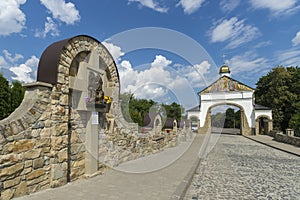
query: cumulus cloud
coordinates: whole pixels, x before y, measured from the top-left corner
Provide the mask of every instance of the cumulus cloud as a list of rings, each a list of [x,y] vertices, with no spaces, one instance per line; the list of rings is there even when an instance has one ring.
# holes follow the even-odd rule
[[[56,37],[54,36],[59,36],[59,32],[57,24],[53,21],[51,17],[46,17],[47,21],[45,22],[44,29],[43,31],[37,31],[36,30],[35,37],[40,37],[45,38],[49,32],[51,36]]]
[[[210,30],[209,33],[211,36],[211,40],[213,43],[218,42],[223,42],[228,41],[228,45],[225,47],[230,49],[235,48],[243,44],[253,40],[260,36],[260,32],[257,27],[245,24],[245,20],[238,20],[238,18],[234,17],[228,20],[226,19],[223,20],[214,25]]]
[[[293,46],[299,45],[300,43],[300,31],[299,32],[298,31],[296,35],[292,40]]]
[[[206,82],[209,80],[203,80],[203,77],[208,74],[210,69],[211,65],[208,61],[205,60],[200,63],[192,66],[179,66],[178,70],[180,74],[184,74],[183,75],[194,88],[198,88],[206,85]]]
[[[297,0],[283,0],[285,1],[279,0],[250,0],[250,2],[253,8],[258,9],[269,9],[272,15],[287,14],[289,14],[293,12],[298,9],[299,9],[299,6],[296,6]]]
[[[165,13],[168,11],[168,8],[160,6],[159,3],[154,0],[128,0],[129,3],[134,2],[140,3],[139,4],[139,6],[142,7],[147,7],[154,10],[158,12]]]
[[[1,0],[0,3],[0,35],[9,35],[13,33],[19,33],[25,26],[26,21],[26,17],[24,13],[19,9],[21,5],[26,3],[26,0]]]
[[[34,73],[36,68],[37,68],[39,60],[36,56],[32,56],[31,58],[27,60],[24,64],[20,64],[19,66],[12,67],[11,66],[9,70],[15,74],[15,77],[12,77],[13,80],[17,80],[21,82],[31,82],[35,81],[32,79],[33,71]]]
[[[115,62],[117,62],[121,59],[119,58],[124,55],[124,52],[122,52],[121,47],[120,47],[108,42],[103,42],[101,43],[105,46],[112,56],[114,58]]]
[[[222,0],[220,3],[220,7],[222,11],[226,12],[230,12],[234,10],[240,3],[240,0]]]
[[[40,0],[41,4],[43,4],[48,10],[52,15],[54,19],[57,19],[69,25],[73,24],[78,21],[80,20],[80,16],[79,12],[76,8],[74,4],[70,2],[66,3],[65,0]]]
[[[189,14],[191,14],[197,11],[202,5],[205,1],[206,0],[180,0],[176,6],[182,6],[182,7],[184,11],[184,13]]]
[[[180,76],[179,73],[174,70],[170,67],[172,61],[161,55],[156,55],[152,63],[150,63],[149,67],[145,68],[145,64],[142,68],[138,67],[132,68],[131,63],[127,60],[122,61],[118,66],[120,76],[121,86],[121,92],[129,92],[134,93],[135,97],[140,98],[144,98],[156,100],[160,100],[165,97],[168,93],[168,91],[174,91],[179,90],[189,84],[187,80],[184,76]]]
[[[161,55],[156,55],[155,60],[151,63],[151,67],[156,68],[162,68],[166,67],[172,63],[172,61],[168,60],[167,59],[167,58]]]

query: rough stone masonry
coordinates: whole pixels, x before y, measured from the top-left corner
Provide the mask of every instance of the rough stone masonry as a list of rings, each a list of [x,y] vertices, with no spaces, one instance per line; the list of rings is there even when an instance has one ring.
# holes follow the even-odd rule
[[[157,152],[167,147],[175,146],[182,133],[176,129],[167,134],[157,133],[159,135],[139,134],[137,125],[128,123],[124,120],[119,103],[120,82],[117,69],[112,57],[105,47],[97,40],[89,36],[81,35],[54,43],[47,48],[40,59],[37,82],[26,85],[27,89],[24,99],[19,108],[7,118],[0,122],[0,199],[5,200],[53,187],[62,186],[68,182],[103,172],[105,168],[111,168],[122,162]],[[103,91],[112,101],[105,111],[87,108],[88,88],[84,88],[88,84],[86,75],[91,71],[103,78]],[[102,121],[101,128],[98,121]]]

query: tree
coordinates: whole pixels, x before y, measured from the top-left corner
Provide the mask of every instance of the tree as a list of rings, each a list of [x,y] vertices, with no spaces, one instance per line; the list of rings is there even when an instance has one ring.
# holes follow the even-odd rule
[[[225,116],[225,120],[224,127],[227,128],[232,128],[234,127],[235,119],[235,114],[234,109],[230,108],[229,107],[226,111]]]
[[[296,123],[290,124],[291,118],[295,119],[299,113],[300,109],[300,104],[298,103],[300,99],[299,95],[300,89],[300,69],[297,67],[290,67],[286,68],[281,66],[274,68],[265,76],[261,77],[257,83],[257,87],[255,93],[256,103],[266,106],[271,108],[273,112],[273,122],[274,128],[279,129],[283,131],[291,125],[296,125]]]
[[[182,106],[174,102],[170,105],[166,104],[159,104],[150,99],[151,100],[143,99],[139,99],[135,98],[133,94],[129,93],[124,93],[120,95],[122,112],[124,117],[127,122],[132,122],[137,123],[140,125],[138,126],[143,126],[143,122],[146,115],[150,112],[159,113],[162,115],[163,121],[168,117],[169,118],[175,118],[175,119],[180,121],[183,110]]]
[[[24,97],[25,92],[25,88],[22,86],[20,82],[16,81],[13,82],[11,87],[10,88],[9,82],[0,72],[0,120],[6,118],[10,114],[19,106],[22,101]]]
[[[235,119],[234,128],[236,128],[240,129],[241,125],[240,127],[241,123],[241,111],[239,110],[235,112],[234,117]]]
[[[162,105],[166,111],[167,116],[168,118],[177,119],[175,120],[180,121],[182,117],[182,113],[184,112],[184,108],[180,105],[174,102],[173,103],[169,105],[167,104],[162,104]]]
[[[15,81],[12,83],[11,92],[11,106],[10,113],[12,113],[21,103],[24,97],[25,91],[25,89],[19,81]]]
[[[225,113],[224,113],[219,112],[211,116],[212,126],[215,127],[222,128],[224,127],[225,117]]]
[[[10,90],[9,83],[7,79],[3,77],[3,76],[0,72],[0,119],[2,119],[6,117],[10,114],[11,107],[10,102]]]

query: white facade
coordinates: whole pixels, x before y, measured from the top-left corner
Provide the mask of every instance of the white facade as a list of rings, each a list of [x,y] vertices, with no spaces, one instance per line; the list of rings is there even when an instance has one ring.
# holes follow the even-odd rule
[[[272,118],[272,111],[266,107],[258,105],[255,105],[254,98],[254,92],[255,90],[229,77],[230,73],[228,66],[223,65],[220,70],[220,78],[215,82],[211,85],[198,93],[200,102],[200,106],[194,108],[187,111],[187,115],[189,120],[192,116],[198,117],[199,121],[199,128],[203,128],[205,126],[210,126],[210,121],[206,122],[208,113],[209,115],[212,108],[221,105],[231,105],[235,106],[239,108],[243,114],[244,120],[249,127],[252,131],[256,132],[258,124],[258,119],[261,117],[267,118],[271,124]],[[222,69],[228,69],[223,73],[221,73]]]
[[[242,111],[243,109],[248,123],[251,127],[256,127],[254,122],[253,126],[249,124],[251,124],[254,108],[252,99],[253,95],[253,91],[244,91],[242,92],[224,92],[216,93],[202,94],[200,95],[201,101],[199,116],[200,123],[200,127],[203,127],[205,122],[206,116],[210,108],[220,105],[233,105],[239,107]]]

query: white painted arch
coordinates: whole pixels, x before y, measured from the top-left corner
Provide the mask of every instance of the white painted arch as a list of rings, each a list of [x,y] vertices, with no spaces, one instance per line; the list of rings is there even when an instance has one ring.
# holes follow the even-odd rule
[[[257,125],[258,126],[257,120],[262,117],[267,118],[268,122],[270,128],[272,128],[272,110],[266,107],[255,104],[254,91],[256,90],[233,79],[229,77],[230,72],[229,70],[225,73],[221,73],[224,66],[222,66],[220,70],[220,78],[212,84],[200,92],[198,93],[200,105],[196,107],[187,111],[187,114],[189,119],[194,116],[198,117],[199,121],[198,126],[198,132],[210,132],[211,124],[210,113],[212,108],[221,105],[232,105],[238,107],[241,111],[241,133],[244,135],[258,134],[257,129],[258,131]]]

